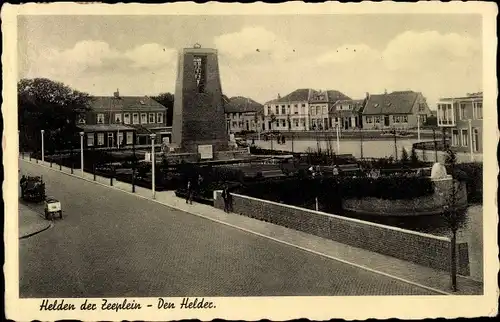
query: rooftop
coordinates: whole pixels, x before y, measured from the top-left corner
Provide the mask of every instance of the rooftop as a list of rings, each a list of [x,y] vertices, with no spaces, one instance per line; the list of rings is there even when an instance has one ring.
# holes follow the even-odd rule
[[[136,109],[138,110],[143,109],[147,110],[152,109],[165,109],[167,108],[153,99],[147,96],[94,96],[90,106],[95,110]]]
[[[364,108],[363,114],[371,115],[386,114],[407,114],[411,113],[413,107],[420,93],[412,91],[394,91],[396,92],[389,93],[370,95]]]
[[[239,113],[254,112],[258,112],[263,110],[263,105],[249,98],[239,96],[233,97],[229,99],[225,100],[225,113]]]

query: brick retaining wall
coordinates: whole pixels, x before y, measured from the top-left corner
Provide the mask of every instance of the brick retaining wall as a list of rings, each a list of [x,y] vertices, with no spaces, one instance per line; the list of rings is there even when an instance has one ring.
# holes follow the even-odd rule
[[[238,214],[261,220],[336,241],[341,243],[368,250],[436,269],[449,271],[450,255],[450,242],[448,238],[435,236],[344,217],[255,198],[236,194],[232,194],[233,198],[233,211]],[[469,275],[469,268],[466,242],[457,246],[458,254],[458,272],[462,275]],[[223,210],[223,202],[220,191],[215,191],[214,196],[214,206]]]

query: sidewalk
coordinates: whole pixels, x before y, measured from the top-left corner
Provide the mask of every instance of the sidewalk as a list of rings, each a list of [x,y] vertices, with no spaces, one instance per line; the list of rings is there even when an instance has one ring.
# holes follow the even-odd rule
[[[50,228],[51,222],[44,219],[42,215],[25,205],[19,203],[19,220],[18,224],[19,230],[19,239],[26,238],[34,235]]]
[[[323,238],[232,213],[228,214],[219,209],[207,205],[195,203],[191,205],[185,203],[183,199],[176,197],[173,191],[156,192],[155,200],[153,200],[151,190],[136,186],[136,194],[132,193],[132,186],[127,183],[113,180],[113,188],[122,190],[128,193],[195,215],[282,243],[310,252],[349,264],[358,267],[429,289],[441,294],[474,295],[483,294],[483,284],[463,276],[458,276],[458,293],[452,293],[450,289],[450,277],[448,272],[433,269],[365,250],[346,245]],[[96,183],[110,186],[110,179],[96,176]],[[93,175],[89,173],[84,173],[83,180],[93,181]],[[73,176],[82,178],[80,169],[75,169]],[[62,172],[70,175],[70,168],[62,167]],[[54,164],[52,170],[59,171],[59,166]],[[39,160],[38,165],[48,167],[49,163],[42,164]],[[31,163],[36,163],[33,159]]]

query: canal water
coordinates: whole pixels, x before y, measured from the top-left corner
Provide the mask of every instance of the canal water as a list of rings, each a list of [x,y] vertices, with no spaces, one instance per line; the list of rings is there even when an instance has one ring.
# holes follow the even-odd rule
[[[351,140],[344,139],[339,141],[339,150],[335,138],[329,143],[323,140],[318,143],[316,140],[306,139],[293,139],[293,143],[291,139],[286,140],[285,144],[278,144],[276,140],[273,141],[255,140],[255,145],[262,148],[276,150],[289,151],[300,152],[305,152],[309,149],[317,150],[318,146],[323,150],[326,150],[329,144],[337,154],[351,154],[355,157],[361,157],[361,148],[363,152],[363,157],[368,157],[379,158],[393,156],[394,158],[397,150],[397,157],[400,158],[403,147],[410,154],[413,144],[419,141],[416,139],[400,139],[398,138],[395,145],[394,139],[380,140],[368,140],[361,143],[359,139]],[[430,151],[428,157],[432,157]],[[250,139],[247,143],[251,143]]]

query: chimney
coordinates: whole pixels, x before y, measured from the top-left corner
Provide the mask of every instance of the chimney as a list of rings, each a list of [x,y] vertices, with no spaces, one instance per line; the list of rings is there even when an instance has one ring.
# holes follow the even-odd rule
[[[281,97],[279,93],[278,92],[277,98],[280,99]]]
[[[384,94],[387,94],[387,89],[384,89]]]
[[[366,99],[369,99],[370,97],[370,93],[368,92],[366,92]]]
[[[119,93],[119,89],[118,88],[116,92],[114,92],[114,96],[115,98],[119,98],[120,97]]]

